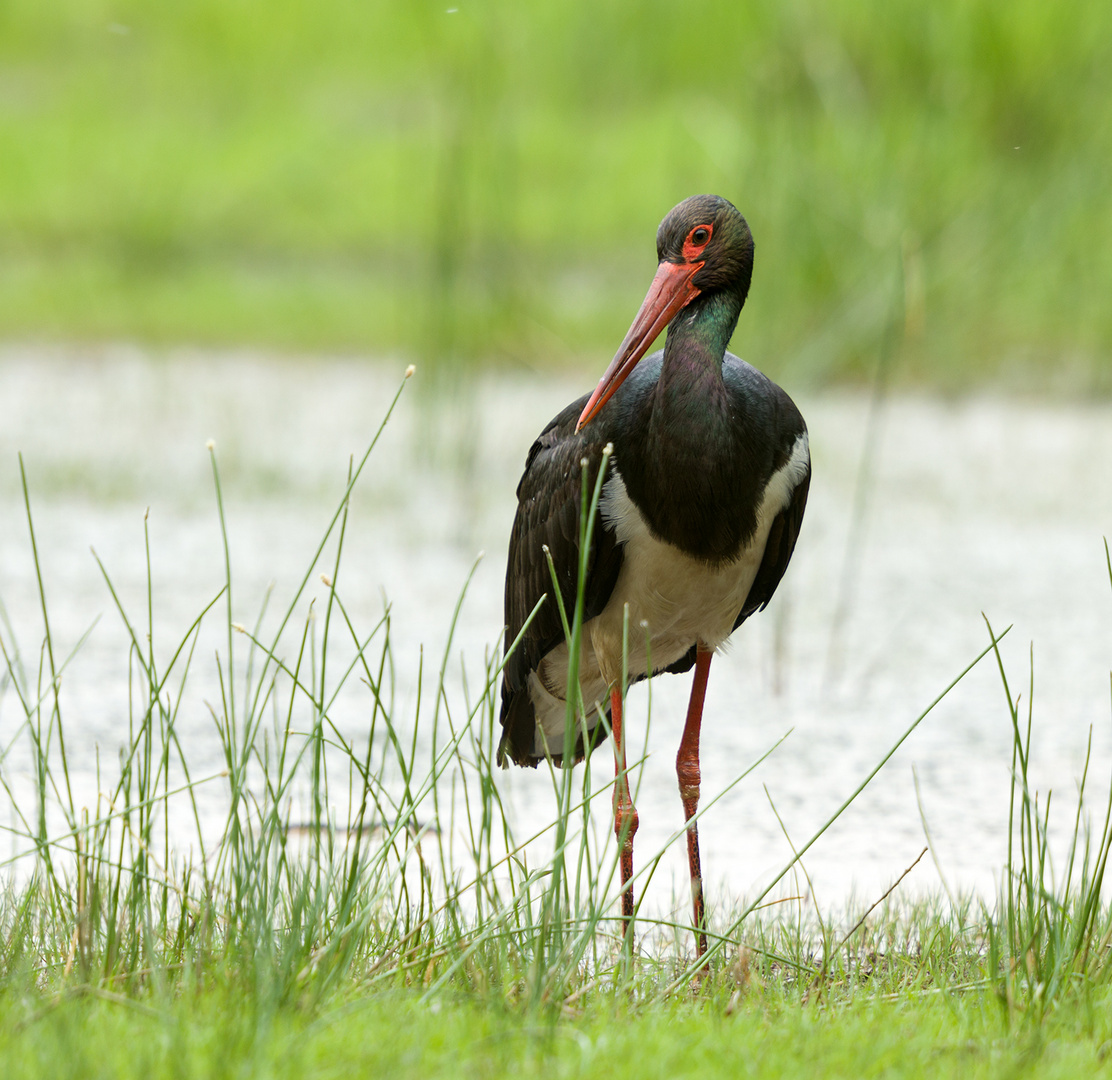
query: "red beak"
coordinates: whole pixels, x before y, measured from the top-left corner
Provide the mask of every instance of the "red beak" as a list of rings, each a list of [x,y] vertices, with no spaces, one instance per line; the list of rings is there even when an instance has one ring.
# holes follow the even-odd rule
[[[703,261],[692,263],[676,263],[662,261],[639,311],[614,358],[586,405],[577,423],[577,432],[596,415],[628,376],[658,336],[682,308],[699,295],[701,290],[692,284],[691,279],[704,265]]]

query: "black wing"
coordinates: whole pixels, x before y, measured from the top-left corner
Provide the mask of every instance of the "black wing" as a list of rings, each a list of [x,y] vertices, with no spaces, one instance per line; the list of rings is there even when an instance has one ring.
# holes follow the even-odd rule
[[[534,710],[527,689],[529,677],[546,654],[566,639],[543,547],[550,551],[556,571],[560,596],[569,618],[575,606],[578,569],[582,476],[581,461],[587,460],[590,491],[596,481],[606,440],[604,426],[596,420],[576,434],[575,425],[588,397],[584,395],[551,421],[531,447],[517,492],[518,506],[510,540],[505,593],[505,647],[508,651],[541,596],[547,598],[503,669],[501,720],[504,732],[498,752],[499,765],[508,757],[519,764],[536,766]],[[605,606],[616,584],[623,554],[613,531],[600,519],[595,522],[586,583],[584,621],[597,616]],[[577,748],[577,758],[591,748]]]
[[[752,614],[763,609],[767,606],[784,574],[793,553],[803,518],[808,494],[811,472],[809,465],[807,471],[793,491],[789,503],[775,518],[770,529],[761,564],[742,609],[734,625],[735,630]]]

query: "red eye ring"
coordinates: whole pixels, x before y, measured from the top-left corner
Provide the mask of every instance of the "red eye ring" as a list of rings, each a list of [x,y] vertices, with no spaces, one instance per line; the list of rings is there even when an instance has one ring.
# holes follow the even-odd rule
[[[690,261],[698,257],[709,242],[713,234],[713,224],[705,224],[694,227],[689,233],[682,248],[685,260]]]

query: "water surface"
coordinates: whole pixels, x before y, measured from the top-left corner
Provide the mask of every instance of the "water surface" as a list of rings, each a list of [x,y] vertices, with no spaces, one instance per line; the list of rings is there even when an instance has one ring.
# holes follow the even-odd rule
[[[703,735],[703,797],[719,792],[787,731],[782,747],[711,809],[702,823],[703,860],[712,897],[733,902],[771,880],[791,855],[773,806],[795,846],[807,840],[919,714],[989,642],[982,612],[995,627],[1014,626],[1002,648],[1014,691],[1027,695],[1028,654],[1033,642],[1035,674],[1034,778],[1056,794],[1058,840],[1068,827],[1090,726],[1094,734],[1094,793],[1106,788],[1112,753],[1109,700],[1112,600],[1101,537],[1112,531],[1112,407],[897,396],[880,411],[862,499],[858,483],[871,408],[866,395],[797,396],[810,428],[814,470],[809,507],[793,563],[772,607],[746,624],[712,666]],[[363,453],[401,379],[404,364],[327,358],[304,362],[247,353],[29,350],[10,347],[0,353],[0,594],[26,659],[36,657],[43,629],[15,452],[24,454],[55,647],[63,655],[102,616],[63,678],[63,702],[79,798],[96,800],[96,755],[114,757],[127,729],[127,643],[90,546],[96,549],[128,609],[145,619],[144,516],[150,532],[156,648],[170,648],[224,581],[223,556],[206,440],[214,440],[222,475],[233,566],[233,618],[252,625],[270,585],[276,608],[294,592],[342,492],[350,455]],[[413,710],[420,648],[438,663],[460,589],[479,552],[484,552],[460,616],[452,657],[476,672],[500,636],[504,558],[518,478],[530,441],[552,415],[591,385],[592,377],[482,376],[430,407],[417,373],[357,488],[341,572],[344,600],[368,628],[390,601],[400,717]],[[921,851],[927,822],[947,886],[991,893],[1005,856],[1011,732],[999,673],[986,661],[944,700],[804,862],[822,908],[880,894]],[[639,794],[639,853],[658,848],[682,821],[673,765],[690,679],[655,679],[646,761]],[[198,650],[197,675],[180,721],[198,768],[220,769],[220,751],[205,700],[218,692],[208,658],[223,645],[218,622]],[[515,769],[501,775],[502,791],[520,830],[551,818],[552,792],[544,774]],[[650,887],[650,902],[661,909],[686,893],[684,852],[675,844]],[[356,740],[367,724],[366,702],[337,707],[336,720]],[[644,738],[647,690],[632,691],[628,726],[634,747]],[[902,886],[911,893],[939,888],[939,869],[925,859]],[[0,740],[7,747],[20,719],[10,692],[0,699]],[[27,765],[13,750],[2,766],[19,792],[30,782]],[[602,751],[592,764],[601,785],[613,770]],[[308,594],[323,603],[327,590],[314,578]],[[214,786],[210,814],[218,822],[221,802]]]

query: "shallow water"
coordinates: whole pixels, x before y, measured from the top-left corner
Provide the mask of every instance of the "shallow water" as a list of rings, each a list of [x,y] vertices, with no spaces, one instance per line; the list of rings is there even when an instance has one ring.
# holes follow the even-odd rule
[[[871,408],[866,396],[846,393],[797,399],[811,430],[814,473],[806,519],[792,566],[771,608],[747,623],[712,667],[703,735],[703,796],[709,800],[789,730],[784,745],[709,810],[700,827],[710,900],[731,904],[769,882],[792,855],[771,803],[796,847],[811,836],[916,717],[989,642],[982,611],[997,629],[1014,625],[1002,648],[1014,692],[1027,693],[1028,646],[1035,644],[1034,780],[1056,794],[1052,830],[1061,852],[1091,724],[1094,744],[1091,790],[1098,804],[1112,765],[1109,696],[1112,600],[1101,537],[1112,532],[1112,407],[977,399],[955,402],[904,396],[887,401],[879,414],[862,515],[852,515]],[[15,452],[24,454],[55,647],[64,655],[99,614],[103,616],[63,678],[68,747],[80,799],[96,798],[95,755],[114,756],[127,728],[127,644],[89,545],[102,559],[127,607],[145,620],[144,514],[148,514],[155,593],[155,648],[170,648],[223,583],[223,557],[206,440],[214,439],[224,487],[234,577],[233,618],[252,625],[270,582],[278,599],[293,594],[343,489],[349,455],[363,452],[400,380],[403,365],[334,358],[303,362],[239,353],[31,350],[0,350],[0,594],[26,658],[36,656],[43,631]],[[419,648],[438,662],[457,597],[478,552],[484,550],[457,627],[454,649],[475,672],[499,638],[505,551],[518,476],[532,437],[559,408],[590,386],[591,378],[483,377],[428,408],[417,373],[360,482],[345,542],[342,595],[367,627],[390,600],[399,716],[412,710]],[[1000,679],[990,657],[953,689],[804,861],[820,907],[878,896],[915,858],[925,843],[914,775],[937,859],[949,888],[991,892],[1005,860],[1011,729]],[[638,853],[654,852],[682,821],[673,764],[689,686],[689,677],[664,677],[653,682],[651,731],[639,795]],[[196,774],[223,767],[204,698],[220,691],[199,661],[195,688],[182,714]],[[501,788],[520,829],[551,818],[552,790],[544,774],[515,769],[501,775]],[[674,844],[649,888],[649,904],[660,909],[687,895],[682,845]],[[925,858],[901,887],[912,894],[938,888],[939,870]],[[644,735],[647,690],[631,693],[629,728],[634,747]],[[355,738],[366,726],[365,703],[337,710],[337,722]],[[0,698],[0,745],[7,747],[17,727],[16,701]],[[27,764],[13,751],[0,766],[19,792],[27,790]],[[613,769],[601,751],[591,765],[601,786]],[[223,803],[214,784],[207,812],[217,822]],[[314,577],[308,593],[322,603],[326,590]],[[858,556],[847,567],[846,549],[852,534]]]

